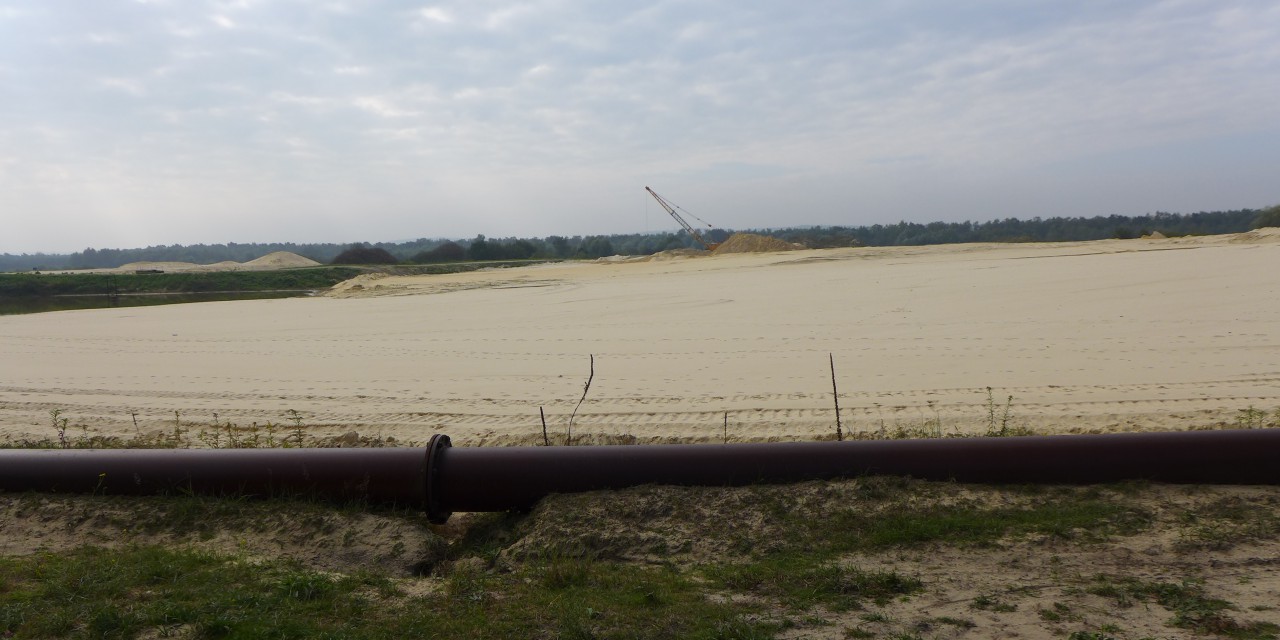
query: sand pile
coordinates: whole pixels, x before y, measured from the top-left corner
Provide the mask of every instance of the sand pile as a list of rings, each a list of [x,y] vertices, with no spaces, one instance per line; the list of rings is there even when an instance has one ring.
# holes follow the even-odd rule
[[[177,272],[205,270],[209,270],[208,266],[185,262],[144,262],[129,263],[116,268],[116,271],[154,271]]]
[[[744,233],[736,233],[715,249],[714,254],[743,253],[753,253],[797,250],[806,248],[800,245],[775,238],[756,234]]]
[[[204,265],[187,262],[137,262],[129,263],[115,269],[120,272],[147,271],[180,272],[200,272],[254,270],[268,270],[318,266],[320,263],[291,252],[281,251],[271,253],[251,261],[243,263],[227,261]]]
[[[245,266],[255,268],[289,268],[319,266],[320,263],[310,259],[291,252],[283,251],[277,251],[251,261],[244,263]]]
[[[1280,227],[1263,227],[1243,233],[1237,234],[1227,241],[1232,244],[1259,244],[1280,242]]]

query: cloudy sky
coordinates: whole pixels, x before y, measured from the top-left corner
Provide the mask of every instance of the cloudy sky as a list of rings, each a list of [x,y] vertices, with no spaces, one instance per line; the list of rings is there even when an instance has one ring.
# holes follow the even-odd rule
[[[0,252],[66,251],[159,244],[276,241],[388,241],[430,237],[567,235],[678,229],[642,190],[647,185],[716,226],[739,229],[801,225],[1181,212],[1261,207],[1280,202],[1280,4],[1272,0],[973,0],[965,2],[906,0],[755,2],[706,0],[635,3],[559,0],[419,3],[388,0],[136,0],[0,0]]]

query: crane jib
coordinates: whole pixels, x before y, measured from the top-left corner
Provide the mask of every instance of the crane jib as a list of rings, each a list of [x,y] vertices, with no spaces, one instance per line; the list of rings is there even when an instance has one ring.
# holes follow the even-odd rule
[[[645,189],[668,213],[675,220],[704,248],[709,251],[714,251],[719,243],[710,243],[703,239],[700,233],[681,216],[677,212],[674,206],[646,185]]]

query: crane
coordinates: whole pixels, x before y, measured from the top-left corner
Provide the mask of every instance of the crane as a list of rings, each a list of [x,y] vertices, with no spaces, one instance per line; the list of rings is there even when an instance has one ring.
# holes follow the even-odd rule
[[[708,251],[714,251],[719,245],[719,243],[710,243],[704,240],[700,233],[683,218],[677,212],[675,207],[646,185],[645,189],[694,239]],[[689,215],[697,219],[697,217],[690,213]],[[708,228],[712,228],[710,224],[706,224]],[[699,219],[700,222],[707,223]]]

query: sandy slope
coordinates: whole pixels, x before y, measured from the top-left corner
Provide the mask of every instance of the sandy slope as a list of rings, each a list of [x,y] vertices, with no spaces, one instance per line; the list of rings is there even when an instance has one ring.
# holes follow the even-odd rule
[[[579,433],[652,439],[720,440],[726,411],[731,439],[813,438],[833,431],[828,353],[834,353],[847,428],[865,431],[939,421],[945,431],[985,429],[988,385],[999,402],[1012,395],[1012,423],[1046,431],[1178,429],[1233,421],[1246,406],[1275,410],[1280,397],[1280,230],[1264,230],[1238,236],[1080,243],[849,249],[713,256],[660,262],[562,264],[437,276],[363,278],[338,286],[331,297],[62,312],[0,319],[0,437],[51,436],[48,411],[58,407],[70,421],[104,433],[133,433],[132,410],[143,431],[171,426],[177,410],[184,422],[281,423],[296,408],[319,435],[353,430],[418,442],[439,431],[463,444],[529,442],[539,439],[538,407],[545,407],[552,433],[561,433],[587,379],[589,354],[595,355],[595,378],[577,419]]]
[[[133,272],[139,270],[158,270],[168,272],[246,271],[258,271],[319,266],[320,263],[305,257],[287,251],[277,251],[244,263],[226,261],[204,265],[186,262],[135,262],[126,264],[114,269],[93,270],[101,272]]]

